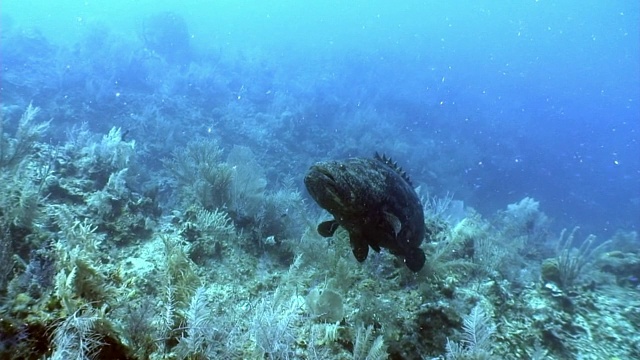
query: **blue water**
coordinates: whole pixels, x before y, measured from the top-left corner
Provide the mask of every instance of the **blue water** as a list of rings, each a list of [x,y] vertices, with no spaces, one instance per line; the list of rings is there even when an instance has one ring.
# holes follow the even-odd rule
[[[157,159],[196,136],[214,136],[230,149],[233,144],[248,145],[271,164],[271,173],[287,173],[300,182],[309,163],[329,157],[367,156],[378,150],[398,159],[415,181],[434,194],[450,193],[487,216],[527,196],[537,199],[558,228],[578,225],[604,238],[619,228],[640,229],[640,4],[635,1],[347,1],[114,1],[2,1],[2,106],[24,106],[31,101],[42,108],[45,117],[53,118],[50,142],[62,142],[68,128],[85,120],[93,130],[105,132],[114,125],[129,129],[138,143],[154,150],[147,158],[149,168],[158,165]]]

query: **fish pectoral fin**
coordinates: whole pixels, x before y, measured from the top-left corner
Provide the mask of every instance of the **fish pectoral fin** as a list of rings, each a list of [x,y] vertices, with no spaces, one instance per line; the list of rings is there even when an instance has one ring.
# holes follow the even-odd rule
[[[363,262],[367,258],[368,254],[369,246],[368,242],[365,239],[358,235],[350,234],[350,243],[353,253],[355,257],[359,262]]]
[[[318,233],[323,237],[332,237],[339,226],[339,223],[335,220],[328,220],[330,221],[325,221],[319,224],[317,228]]]
[[[387,223],[389,224],[393,231],[394,235],[398,235],[402,228],[402,224],[399,218],[393,214],[386,211],[384,211],[384,216]]]

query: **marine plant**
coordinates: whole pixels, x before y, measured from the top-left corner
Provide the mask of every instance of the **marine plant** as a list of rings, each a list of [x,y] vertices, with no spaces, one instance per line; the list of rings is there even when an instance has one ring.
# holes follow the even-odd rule
[[[11,136],[5,132],[6,120],[3,112],[0,122],[0,261],[0,293],[4,293],[13,267],[13,260],[9,260],[12,254],[25,257],[31,252],[32,241],[38,243],[37,237],[34,233],[34,227],[37,219],[41,214],[41,208],[44,199],[43,188],[51,174],[51,169],[47,159],[47,151],[41,151],[41,154],[36,154],[39,139],[49,127],[49,122],[35,123],[35,119],[40,109],[29,104],[19,120],[14,134]]]
[[[163,266],[165,285],[167,292],[167,305],[178,304],[181,308],[188,304],[194,291],[201,285],[201,281],[196,271],[196,265],[190,260],[185,251],[183,240],[177,236],[170,234],[161,234],[160,238],[162,241],[164,253],[164,262]]]
[[[92,303],[101,306],[113,300],[114,288],[109,282],[106,272],[106,268],[101,264],[103,255],[99,248],[104,239],[104,235],[96,233],[97,228],[87,220],[81,221],[61,209],[58,216],[58,223],[61,227],[60,236],[54,245],[56,258],[57,271],[55,278],[53,296],[62,308],[63,314],[73,314],[86,304]]]
[[[48,128],[51,122],[35,123],[35,119],[40,111],[40,107],[35,107],[30,103],[20,118],[17,127],[14,137],[10,137],[5,134],[5,125],[6,121],[4,117],[0,118],[0,168],[9,168],[14,167],[21,163],[27,157],[33,153],[37,142]]]
[[[158,351],[161,347],[158,343],[158,339],[162,339],[164,329],[159,322],[161,309],[156,303],[156,299],[150,296],[144,296],[134,301],[126,301],[123,307],[117,308],[113,311],[118,319],[117,326],[121,335],[122,341],[131,351],[133,356],[139,359],[147,359],[153,352]]]
[[[102,345],[101,336],[96,329],[96,325],[100,318],[98,314],[91,308],[79,309],[71,314],[65,319],[55,326],[52,337],[53,350],[49,359],[53,360],[82,359],[91,359],[96,355]]]
[[[305,302],[313,317],[319,320],[334,323],[340,322],[344,316],[344,308],[342,296],[332,289],[325,288],[321,291],[316,287],[309,292],[305,298]]]
[[[46,165],[34,160],[25,160],[14,167],[2,170],[0,174],[0,209],[0,221],[4,222],[5,226],[11,226],[29,231],[32,227],[35,220],[39,216],[43,199],[45,195],[42,190],[44,184],[47,180],[49,170]]]
[[[162,160],[166,170],[170,173],[173,184],[177,191],[180,201],[184,204],[198,204],[208,210],[215,210],[231,202],[231,186],[233,174],[233,168],[222,160],[222,150],[216,142],[212,140],[197,139],[188,143],[186,147],[174,149],[171,158]]]
[[[301,192],[293,185],[293,178],[285,178],[276,189],[267,190],[267,181],[265,171],[249,148],[241,146],[234,146],[228,156],[227,163],[233,170],[231,184],[231,194],[229,203],[225,207],[236,226],[247,234],[260,249],[264,250],[268,244],[276,245],[287,239],[298,236],[306,224],[306,210]]]
[[[6,286],[9,280],[13,270],[12,257],[13,250],[12,243],[10,239],[9,231],[8,227],[0,225],[0,293],[4,294],[6,290]]]
[[[583,272],[586,266],[596,253],[600,252],[603,248],[609,245],[609,242],[604,242],[600,244],[594,244],[596,237],[592,233],[582,242],[578,248],[572,248],[575,235],[580,228],[576,226],[572,230],[565,238],[566,229],[562,230],[558,239],[556,250],[555,264],[556,264],[559,277],[559,286],[566,290],[573,286],[578,278],[584,274]]]
[[[463,328],[462,341],[457,343],[447,339],[446,350],[446,360],[457,360],[470,359],[479,360],[492,358],[491,352],[492,342],[491,344],[492,337],[495,331],[495,325],[490,317],[485,311],[481,305],[476,305],[469,313],[463,317]]]
[[[507,205],[506,209],[498,212],[493,223],[497,235],[501,238],[503,243],[513,245],[509,251],[521,257],[536,259],[542,259],[547,250],[545,247],[551,229],[549,229],[551,221],[545,213],[540,208],[540,203],[531,197],[526,197],[517,202]],[[512,259],[513,267],[517,267],[514,263],[522,263],[522,259]]]
[[[285,180],[280,188],[267,192],[262,201],[261,207],[256,217],[253,231],[264,243],[264,239],[271,237],[279,244],[285,240],[297,237],[306,227],[309,222],[307,215],[307,210],[301,192],[294,187],[291,182]]]
[[[191,55],[190,36],[187,23],[182,16],[174,12],[165,11],[156,13],[146,18],[143,23],[141,34],[140,34],[145,45],[151,50],[165,57],[168,62],[175,63],[180,63],[187,62]]]
[[[277,291],[272,297],[264,297],[257,301],[250,325],[251,331],[250,330],[251,338],[255,345],[255,355],[259,357],[265,357],[269,359],[286,359],[293,356],[294,343],[296,342],[297,334],[298,322],[302,320],[302,315],[301,311],[303,303],[299,297],[295,296],[280,296]]]
[[[231,150],[227,158],[227,163],[232,169],[232,173],[230,201],[227,205],[229,211],[232,215],[241,224],[244,220],[242,219],[255,219],[259,213],[264,198],[267,182],[264,169],[258,163],[253,153],[249,147],[235,145]]]
[[[91,181],[93,190],[101,189],[106,185],[112,175],[121,172],[126,169],[135,169],[136,141],[132,139],[126,139],[127,132],[118,127],[112,127],[108,133],[101,136],[90,131],[86,122],[73,128],[68,133],[68,140],[60,148],[55,160],[57,169],[65,180],[76,180],[70,184],[65,184],[67,188],[73,186],[82,187],[85,183],[73,184],[80,181]],[[82,193],[83,188],[75,192]],[[128,175],[126,172],[121,175]],[[71,192],[70,188],[67,192]]]
[[[352,360],[379,360],[386,359],[388,355],[386,351],[386,348],[383,337],[379,335],[374,338],[373,326],[370,325],[366,327],[362,325],[358,326],[353,344],[354,344],[352,356]]]
[[[147,46],[98,28],[73,48],[54,48],[41,33],[18,30],[2,34],[3,60],[27,65],[3,68],[3,98],[23,102],[35,93],[56,127],[86,118],[87,122],[62,145],[43,144],[27,133],[38,129],[35,119],[22,129],[6,116],[0,125],[0,298],[0,358],[95,357],[104,359],[255,358],[293,358],[324,359],[427,358],[449,350],[462,358],[511,357],[594,357],[639,358],[637,271],[620,273],[626,287],[577,286],[597,254],[595,240],[583,250],[563,233],[557,255],[547,261],[561,283],[560,267],[578,274],[567,291],[551,290],[534,281],[525,282],[516,277],[519,272],[534,280],[548,223],[536,200],[526,197],[487,220],[469,210],[462,221],[451,221],[442,210],[449,198],[424,209],[429,242],[421,245],[427,256],[426,268],[414,275],[389,253],[371,254],[365,265],[355,262],[344,230],[324,239],[316,233],[316,224],[328,219],[318,217],[299,189],[303,169],[313,159],[363,155],[383,148],[409,159],[414,180],[462,192],[461,197],[473,204],[490,180],[505,180],[491,173],[488,157],[443,109],[401,111],[416,88],[391,86],[392,90],[355,82],[351,74],[364,73],[368,82],[380,74],[368,55],[350,54],[348,60],[336,65],[327,60],[320,71],[273,69],[280,59],[265,59],[255,52],[230,55],[217,52],[193,58],[187,25],[177,14],[161,13],[142,25]],[[595,263],[605,271],[626,261],[637,267],[637,235],[620,235],[620,252],[607,253],[608,262]],[[470,304],[492,304],[499,330],[484,341],[480,325],[495,326],[489,315],[467,314]],[[430,134],[396,125],[410,117],[441,128]],[[174,151],[166,166],[172,187],[154,170],[155,157]],[[167,216],[163,218],[155,196],[145,194],[139,181],[155,182]],[[485,175],[465,191],[462,178],[471,177],[481,167]],[[436,134],[449,127],[459,128],[449,137]],[[218,139],[187,141],[197,133]],[[97,135],[88,131],[90,126],[112,131]],[[483,132],[483,142],[500,136]],[[64,130],[55,127],[53,142]],[[463,319],[462,333],[453,336]],[[478,124],[472,117],[463,123]]]
[[[236,326],[232,321],[232,317],[215,316],[215,312],[210,301],[207,297],[207,290],[203,287],[199,287],[192,297],[188,307],[184,313],[184,325],[178,329],[181,333],[178,343],[173,350],[178,359],[213,359],[211,358],[238,356],[237,342],[234,344],[237,335],[232,328]]]
[[[236,234],[236,230],[229,216],[225,211],[218,209],[211,211],[205,209],[197,205],[194,205],[187,209],[183,215],[176,218],[180,226],[179,230],[183,238],[187,240],[188,245],[185,251],[194,262],[198,264],[203,265],[212,260],[217,260],[226,255],[230,256],[230,248],[234,246],[233,242],[239,240],[240,236]]]

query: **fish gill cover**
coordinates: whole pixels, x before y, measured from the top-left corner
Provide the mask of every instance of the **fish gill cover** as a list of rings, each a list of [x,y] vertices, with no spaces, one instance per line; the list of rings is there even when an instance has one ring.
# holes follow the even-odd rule
[[[640,358],[639,334],[640,222],[640,11],[637,2],[487,1],[241,1],[29,1],[5,0],[0,11],[0,104],[0,357],[21,359],[62,358],[138,359],[159,358],[381,359],[468,358]],[[414,272],[389,251],[369,252],[367,262],[354,262],[348,231],[333,226],[320,237],[315,228],[331,218],[305,192],[304,175],[313,163],[368,157],[377,151],[389,155],[411,176],[412,190],[423,206],[425,238],[416,242],[426,261]],[[386,217],[387,231],[401,229],[391,215]]]

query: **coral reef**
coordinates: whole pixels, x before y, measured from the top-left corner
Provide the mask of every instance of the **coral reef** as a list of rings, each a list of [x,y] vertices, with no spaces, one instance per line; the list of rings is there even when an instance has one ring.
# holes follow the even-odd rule
[[[208,34],[209,50],[195,34],[199,29],[177,12],[158,12],[141,20],[136,36],[125,36],[103,25],[83,21],[81,38],[70,46],[54,44],[41,32],[7,21],[2,13],[2,114],[0,132],[0,358],[5,359],[555,359],[640,359],[640,245],[635,217],[640,200],[632,194],[602,210],[591,198],[597,192],[576,189],[545,192],[530,185],[518,166],[529,166],[546,182],[559,181],[555,171],[574,171],[566,160],[550,169],[520,155],[510,129],[497,131],[494,116],[449,107],[447,101],[425,99],[423,93],[451,96],[449,75],[432,79],[416,69],[400,75],[419,79],[420,87],[408,90],[389,68],[400,68],[385,51],[346,54],[339,62],[284,48],[277,55],[260,48],[230,51],[218,42],[225,34]],[[422,202],[427,234],[418,247],[426,256],[425,266],[414,274],[390,252],[371,253],[365,264],[354,261],[347,234],[341,227],[330,237],[320,237],[315,229],[328,218],[303,191],[303,171],[316,161],[368,156],[376,151],[391,153],[407,166]],[[572,207],[583,203],[602,212],[620,209],[601,229],[573,214]],[[635,185],[634,172],[605,174]],[[566,196],[554,205],[548,200],[559,193]],[[482,131],[475,131],[482,115],[487,118]]]
[[[196,139],[163,161],[165,171],[155,170],[168,188],[148,192],[136,174],[142,166],[137,144],[116,127],[100,138],[84,126],[74,129],[68,141],[55,146],[39,143],[36,135],[4,137],[5,157],[2,189],[0,193],[3,261],[3,293],[1,353],[28,358],[73,356],[83,358],[269,358],[348,359],[418,358],[565,357],[583,353],[604,354],[585,343],[599,338],[608,354],[638,355],[637,342],[629,341],[637,331],[636,299],[620,291],[638,292],[637,234],[620,232],[610,241],[597,243],[592,235],[573,249],[577,228],[552,239],[548,219],[536,201],[528,197],[500,211],[489,221],[471,209],[447,210],[456,203],[451,197],[425,199],[425,223],[428,229],[425,269],[414,275],[390,254],[381,252],[362,265],[352,260],[346,232],[340,229],[329,239],[316,235],[317,216],[305,205],[295,183],[287,179],[272,184],[258,157],[248,147],[234,146],[223,161],[225,151],[215,141]],[[38,112],[30,106],[23,117],[31,119]],[[162,192],[171,191],[177,196],[163,199]],[[37,126],[38,134],[47,127]]]

